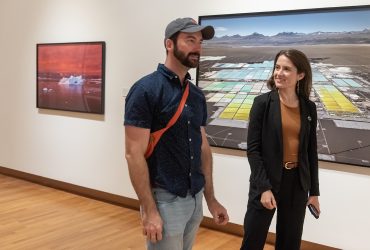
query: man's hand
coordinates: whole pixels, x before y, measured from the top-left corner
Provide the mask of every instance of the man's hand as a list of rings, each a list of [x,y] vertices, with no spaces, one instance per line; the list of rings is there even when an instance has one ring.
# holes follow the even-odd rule
[[[221,225],[226,225],[229,220],[229,217],[226,209],[215,199],[212,199],[214,200],[207,202],[209,210],[210,211],[213,217],[216,224]]]
[[[146,212],[142,211],[142,215],[143,233],[147,238],[147,240],[152,241],[150,242],[155,243],[158,241],[162,240],[163,221],[157,209],[155,209],[155,211]]]

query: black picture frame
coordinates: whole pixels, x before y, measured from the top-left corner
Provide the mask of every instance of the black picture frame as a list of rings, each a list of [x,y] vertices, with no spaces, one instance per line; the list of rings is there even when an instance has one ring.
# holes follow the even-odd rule
[[[99,114],[104,114],[105,65],[105,41],[94,41],[92,42],[45,43],[36,44],[37,62],[37,108]]]
[[[196,83],[203,91],[207,99],[208,118],[206,130],[209,142],[211,146],[245,150],[247,146],[247,133],[249,112],[255,96],[269,91],[265,83],[272,73],[274,56],[282,49],[294,48],[303,51],[310,60],[314,72],[312,99],[316,103],[318,111],[318,151],[320,160],[370,167],[370,86],[370,5],[281,11],[219,15],[199,16],[200,25],[213,25],[216,31],[214,39],[203,42],[203,49],[197,73]]]

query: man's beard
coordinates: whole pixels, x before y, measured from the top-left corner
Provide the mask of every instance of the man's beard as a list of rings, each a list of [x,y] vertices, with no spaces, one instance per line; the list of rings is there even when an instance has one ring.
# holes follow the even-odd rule
[[[187,55],[185,55],[185,53],[179,50],[176,44],[175,43],[174,50],[174,56],[185,66],[189,68],[195,68],[197,67],[199,63],[199,59],[200,55],[199,53],[190,53]],[[190,56],[197,56],[198,59],[196,60],[195,61],[190,59]]]

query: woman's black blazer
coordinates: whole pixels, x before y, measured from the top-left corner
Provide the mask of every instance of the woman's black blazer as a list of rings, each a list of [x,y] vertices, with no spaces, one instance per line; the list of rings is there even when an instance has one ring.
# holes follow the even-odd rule
[[[250,195],[255,197],[265,191],[270,190],[277,192],[279,191],[283,168],[283,147],[281,115],[279,94],[276,89],[255,98],[250,114],[247,142],[247,154],[249,163],[251,168],[250,185]],[[319,196],[319,191],[317,145],[316,133],[317,119],[316,107],[313,101],[299,97],[301,126],[299,137],[299,154],[298,152],[299,165],[298,169],[302,188],[312,196]]]

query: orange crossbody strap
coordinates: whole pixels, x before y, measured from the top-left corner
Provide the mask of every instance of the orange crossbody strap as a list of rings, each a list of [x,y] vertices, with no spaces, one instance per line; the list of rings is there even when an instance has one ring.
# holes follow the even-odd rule
[[[150,136],[148,146],[146,151],[145,156],[146,159],[150,157],[153,152],[155,147],[159,141],[161,137],[169,128],[175,124],[179,117],[182,112],[189,94],[189,85],[191,84],[188,80],[188,82],[181,100],[176,112],[172,118],[170,120],[165,128],[161,129],[150,134]]]

